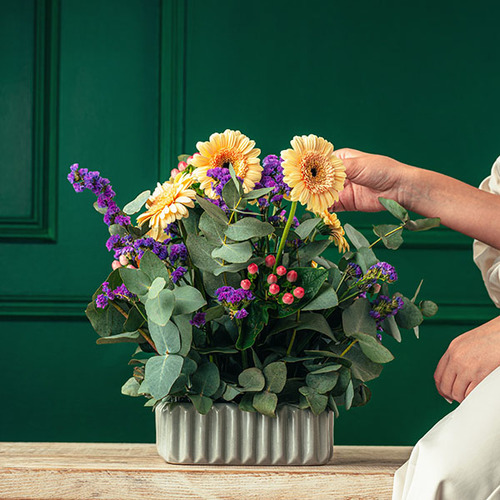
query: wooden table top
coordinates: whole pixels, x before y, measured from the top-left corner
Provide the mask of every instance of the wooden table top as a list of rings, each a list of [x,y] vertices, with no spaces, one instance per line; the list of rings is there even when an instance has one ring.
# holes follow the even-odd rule
[[[76,443],[0,443],[0,499],[112,499],[123,500],[144,498],[151,499],[236,499],[241,500],[308,499],[391,499],[393,474],[410,456],[411,447],[353,446],[336,446],[332,463],[324,466],[295,467],[289,466],[267,466],[261,467],[170,465],[157,455],[155,444]]]

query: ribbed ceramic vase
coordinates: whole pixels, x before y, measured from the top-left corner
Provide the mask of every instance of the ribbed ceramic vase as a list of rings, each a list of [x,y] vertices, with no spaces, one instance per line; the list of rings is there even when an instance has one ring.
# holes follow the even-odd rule
[[[226,403],[215,403],[210,411],[205,415],[200,415],[190,403],[164,403],[156,406],[156,437],[158,453],[168,462],[174,464],[235,465],[322,465],[331,461],[333,454],[333,433],[334,419],[333,412],[327,411],[315,416],[310,410],[302,410],[293,406],[282,406],[277,408],[276,417],[268,417],[256,412],[252,413],[240,410],[236,404]]]

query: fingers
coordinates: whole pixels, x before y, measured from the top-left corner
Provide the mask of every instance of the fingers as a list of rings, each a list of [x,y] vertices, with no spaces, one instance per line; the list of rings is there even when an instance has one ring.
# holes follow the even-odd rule
[[[436,369],[434,376],[436,387],[440,395],[449,401],[451,398],[451,390],[456,377],[456,373],[449,369],[449,355],[448,350],[442,357],[439,362]]]
[[[466,396],[466,392],[471,383],[468,377],[460,376],[457,375],[451,389],[451,395],[452,399],[460,403],[464,400]]]
[[[349,158],[354,158],[365,155],[366,153],[353,149],[347,148],[341,148],[343,149],[335,150],[333,153],[334,155],[343,160]]]
[[[466,389],[464,396],[464,400],[467,397],[478,384],[478,382],[470,382],[467,388]]]

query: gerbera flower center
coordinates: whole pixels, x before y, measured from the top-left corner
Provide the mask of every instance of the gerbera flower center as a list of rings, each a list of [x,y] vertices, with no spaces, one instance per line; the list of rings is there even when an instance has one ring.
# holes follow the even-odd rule
[[[153,205],[169,205],[173,203],[176,197],[176,195],[175,190],[171,188],[167,188],[167,190],[161,193],[158,197],[154,202]]]
[[[224,168],[228,169],[230,164],[232,164],[236,174],[238,177],[243,178],[246,176],[248,168],[244,155],[240,152],[233,149],[223,148],[214,155],[210,160],[211,168]]]
[[[320,193],[328,190],[332,186],[334,177],[334,171],[324,156],[316,152],[307,152],[302,158],[300,168],[304,182],[309,190],[315,193]]]

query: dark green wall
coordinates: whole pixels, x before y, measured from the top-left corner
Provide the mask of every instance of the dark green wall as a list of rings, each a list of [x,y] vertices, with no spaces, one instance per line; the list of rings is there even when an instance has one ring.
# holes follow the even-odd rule
[[[65,441],[154,441],[154,423],[150,410],[142,407],[142,401],[120,395],[120,386],[128,378],[131,346],[95,346],[95,334],[82,313],[89,296],[106,276],[111,260],[104,246],[108,232],[91,206],[91,194],[75,194],[65,179],[69,165],[75,162],[109,176],[122,204],[165,177],[177,152],[194,153],[196,142],[226,128],[238,129],[254,139],[265,154],[280,152],[294,134],[314,133],[328,138],[338,147],[350,147],[391,155],[401,160],[452,175],[477,186],[499,153],[500,112],[498,55],[500,32],[495,24],[500,12],[497,2],[378,2],[300,1],[112,0],[0,0],[0,255],[3,269],[0,281],[0,334],[3,341],[3,381],[1,385],[0,440]],[[441,304],[440,315],[422,325],[419,342],[409,332],[400,346],[387,341],[397,357],[371,385],[374,397],[368,406],[344,413],[337,422],[336,440],[340,444],[412,444],[451,407],[435,393],[432,376],[436,363],[453,337],[496,315],[471,258],[471,241],[442,228],[410,239],[399,252],[380,251],[379,256],[397,265],[402,289],[410,294],[424,277],[422,295]],[[385,214],[341,214],[341,219],[369,229],[371,223],[390,220]]]

